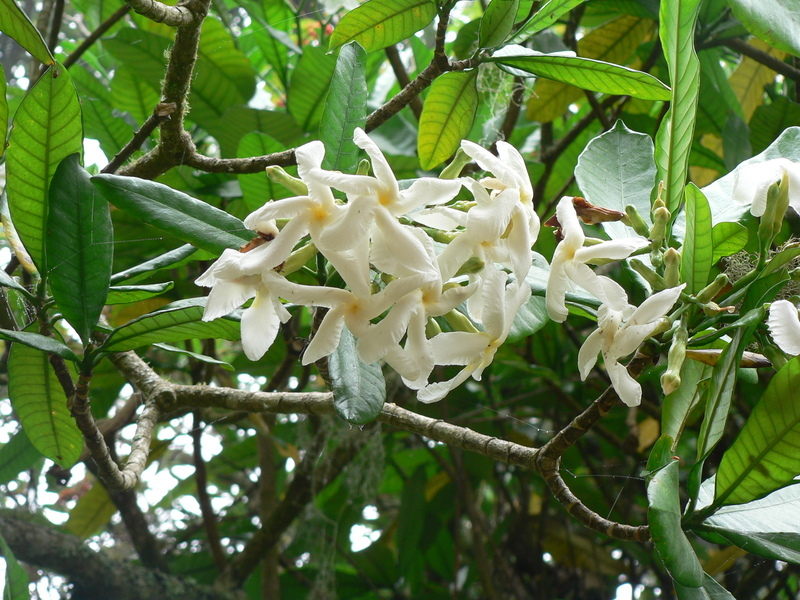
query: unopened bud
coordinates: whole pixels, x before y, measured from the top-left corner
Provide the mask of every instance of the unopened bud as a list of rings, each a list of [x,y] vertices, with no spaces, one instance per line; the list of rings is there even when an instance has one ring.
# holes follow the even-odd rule
[[[468,317],[456,309],[454,309],[443,315],[448,324],[456,331],[461,331],[471,333],[479,333],[479,331]]]
[[[681,255],[679,251],[670,247],[664,252],[663,259],[663,263],[665,268],[664,279],[666,283],[666,286],[670,288],[678,286],[680,282],[680,269]]]
[[[371,167],[370,162],[366,159],[362,159],[359,163],[358,168],[357,166],[356,174],[361,175],[368,175],[370,171]]]
[[[637,210],[635,206],[631,205],[626,205],[625,210],[625,216],[621,221],[626,225],[632,227],[637,234],[645,238],[649,237],[650,229],[649,227]]]
[[[442,179],[455,179],[459,177],[463,168],[473,160],[470,156],[465,153],[461,148],[459,148],[450,164],[443,169],[439,176]]]
[[[667,287],[663,278],[640,260],[641,259],[633,258],[629,260],[630,266],[649,283],[652,288],[656,290],[662,290]]]
[[[680,372],[686,356],[686,348],[688,340],[688,331],[682,323],[676,330],[673,336],[672,341],[668,355],[668,368],[662,376],[661,381],[662,389],[665,394],[669,394],[676,390],[681,384]]]
[[[767,249],[776,235],[780,232],[785,214],[789,204],[788,187],[788,176],[784,173],[781,181],[772,184],[768,189],[766,203],[764,212],[761,216],[758,232],[758,237],[763,249]]]
[[[649,233],[649,239],[652,240],[654,248],[661,245],[666,235],[666,229],[671,217],[670,211],[665,207],[659,207],[654,212],[654,223]]]
[[[465,275],[473,273],[477,273],[483,269],[486,265],[485,261],[477,257],[471,257],[460,267],[455,276]]]
[[[727,275],[723,273],[717,276],[713,282],[708,285],[696,294],[697,301],[701,303],[706,303],[714,299],[727,285],[729,280]]]
[[[307,244],[291,253],[291,254],[284,263],[280,273],[287,275],[300,269],[310,260],[316,255],[318,251],[316,247],[313,243],[307,243]]]
[[[442,332],[440,325],[433,317],[429,317],[427,321],[425,331],[426,337],[432,338]]]
[[[292,176],[279,166],[270,166],[265,170],[270,180],[285,187],[292,192],[298,195],[308,195],[308,186],[300,179]]]

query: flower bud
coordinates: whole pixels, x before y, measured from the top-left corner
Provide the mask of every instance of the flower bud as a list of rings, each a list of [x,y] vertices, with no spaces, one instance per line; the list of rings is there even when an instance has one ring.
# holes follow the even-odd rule
[[[681,255],[679,251],[674,248],[669,248],[664,252],[663,261],[665,269],[664,278],[667,287],[676,287],[680,282],[680,269]]]
[[[622,220],[623,223],[633,228],[637,234],[643,237],[649,237],[649,228],[647,224],[638,212],[635,206],[626,204],[625,211],[626,216]]]
[[[706,303],[714,299],[728,284],[728,276],[724,273],[717,276],[713,282],[708,285],[696,294],[697,301],[701,303]]]
[[[454,309],[443,315],[448,324],[456,331],[461,331],[471,333],[479,333],[479,331],[468,317],[456,309]]]
[[[485,261],[477,257],[471,257],[460,267],[455,276],[468,275],[466,274],[476,273],[480,272],[486,265]]]
[[[425,330],[426,336],[430,339],[442,332],[440,325],[433,317],[429,317],[427,321]]]
[[[279,166],[270,166],[265,170],[270,180],[285,187],[295,194],[304,196],[308,194],[308,186],[300,179],[292,176]]]
[[[440,174],[440,179],[455,179],[459,177],[463,168],[473,160],[470,156],[465,153],[463,149],[459,148],[450,164],[445,167]]]
[[[666,235],[666,229],[671,217],[670,211],[665,207],[658,207],[653,213],[654,223],[649,233],[649,239],[652,240],[654,248],[660,246]]]
[[[310,242],[291,253],[291,254],[284,263],[282,268],[280,270],[283,275],[287,275],[300,269],[317,254],[318,250],[314,244]]]
[[[666,285],[664,279],[649,267],[643,263],[640,259],[634,258],[629,260],[630,266],[649,283],[654,290],[662,290],[668,287],[674,287]]]
[[[681,324],[674,333],[668,356],[668,368],[662,376],[661,381],[662,389],[665,394],[669,394],[676,390],[681,384],[680,372],[686,356],[686,348],[688,340],[688,333],[685,326]]]
[[[768,189],[766,203],[764,212],[761,216],[758,232],[758,237],[764,249],[768,248],[774,238],[780,231],[789,204],[788,187],[788,179],[786,174],[784,173],[782,180],[771,185]]]
[[[368,175],[370,171],[371,167],[370,162],[366,159],[362,159],[359,163],[355,174],[362,175]]]

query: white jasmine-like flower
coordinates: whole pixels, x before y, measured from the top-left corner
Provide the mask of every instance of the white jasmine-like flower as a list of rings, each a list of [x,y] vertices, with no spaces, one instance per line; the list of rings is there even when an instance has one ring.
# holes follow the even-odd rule
[[[779,300],[772,303],[769,312],[767,323],[770,334],[773,340],[784,353],[794,356],[800,355],[800,321],[797,308],[794,304],[787,300]]]
[[[253,302],[242,314],[241,327],[242,345],[246,356],[251,360],[258,360],[263,356],[275,340],[281,324],[287,321],[291,316],[282,304],[277,296],[273,294],[268,283],[282,278],[272,271],[267,271],[267,278],[262,277],[260,268],[250,255],[257,253],[264,254],[265,246],[263,245],[247,253],[243,253],[230,249],[225,250],[219,259],[195,282],[198,286],[213,287],[208,297],[203,317],[203,321],[210,321],[230,313],[251,298],[255,298]],[[251,263],[248,268],[242,268],[242,261],[245,257],[249,258]]]
[[[761,162],[748,164],[736,169],[733,191],[733,199],[735,203],[746,206],[750,206],[750,211],[753,216],[759,217],[763,215],[766,207],[768,188],[774,183],[779,182],[786,176],[788,183],[789,204],[796,212],[800,213],[800,163],[784,158],[778,158]]]
[[[447,332],[438,334],[430,340],[435,364],[448,365],[464,365],[463,369],[453,378],[447,381],[429,384],[418,391],[417,397],[421,402],[428,403],[439,401],[452,390],[471,376],[479,381],[484,370],[492,362],[497,351],[508,336],[515,316],[522,305],[530,298],[531,290],[527,283],[515,281],[506,285],[507,273],[491,268],[483,282],[481,292],[483,296],[483,331],[475,332]]]
[[[649,244],[645,238],[626,238],[601,242],[584,248],[586,238],[572,202],[572,197],[565,197],[560,200],[556,210],[556,214],[563,236],[554,253],[547,285],[546,302],[550,318],[557,322],[563,322],[568,316],[565,300],[569,279],[615,310],[622,310],[627,301],[627,297],[621,286],[609,278],[597,275],[586,263],[602,259],[619,260],[627,257],[633,252]],[[623,297],[624,303],[618,304]]]
[[[650,337],[660,325],[663,318],[676,302],[685,286],[684,285],[664,290],[653,295],[643,302],[638,308],[627,304],[627,296],[625,300],[626,307],[622,310],[616,310],[605,304],[601,306],[598,312],[598,327],[586,340],[579,351],[578,362],[581,377],[584,381],[596,363],[598,354],[602,354],[605,366],[613,386],[621,400],[628,406],[635,406],[641,403],[641,386],[628,372],[626,367],[618,361],[633,353],[643,341]]]

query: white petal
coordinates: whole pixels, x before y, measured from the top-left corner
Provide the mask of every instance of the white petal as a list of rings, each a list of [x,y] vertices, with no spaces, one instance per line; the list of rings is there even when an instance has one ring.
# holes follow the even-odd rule
[[[397,216],[405,215],[419,207],[442,204],[448,202],[454,198],[461,188],[461,181],[457,179],[441,179],[430,177],[423,177],[418,179],[408,188],[400,192],[398,201],[391,207],[392,212]]]
[[[206,304],[203,317],[203,321],[210,321],[222,316],[226,315],[243,304],[249,299],[256,295],[257,285],[254,281],[242,282],[234,280],[230,281],[221,281],[214,286],[209,295]]]
[[[443,332],[433,337],[430,341],[431,348],[436,365],[466,365],[472,362],[477,363],[491,340],[487,334],[482,332],[473,333],[469,332]]]
[[[256,231],[278,235],[278,230],[275,224],[275,218],[290,218],[307,211],[315,205],[310,197],[306,196],[298,196],[274,201],[270,201],[246,217],[244,223],[247,228]]]
[[[377,361],[385,355],[391,348],[399,343],[405,334],[413,312],[421,310],[421,292],[416,294],[409,294],[396,303],[389,312],[378,324],[369,326],[358,342],[358,352],[365,363],[372,363]]]
[[[369,251],[369,241],[367,237],[360,240],[354,240],[354,247],[349,250],[337,252],[329,251],[325,252],[325,256],[331,264],[342,277],[355,295],[361,297],[370,296],[371,290],[368,249]]]
[[[241,327],[242,343],[245,354],[249,359],[254,361],[260,359],[267,351],[275,340],[280,327],[280,320],[276,314],[268,291],[262,288],[256,295],[253,303],[242,315]]]
[[[396,196],[398,192],[398,185],[393,172],[382,152],[374,141],[360,128],[356,128],[354,132],[354,142],[368,154],[371,160],[372,165],[372,169],[377,179],[386,190]]]
[[[585,236],[573,204],[573,197],[563,197],[559,202],[556,209],[556,215],[563,237],[562,241],[559,244],[569,256],[570,260],[574,257],[575,253],[581,249],[585,241]]]
[[[794,164],[786,158],[778,158],[757,163],[752,163],[739,168],[735,171],[735,175],[732,199],[735,203],[745,206],[750,206],[750,211],[753,216],[760,217],[765,212],[768,188],[771,184],[781,180],[785,169]]]
[[[615,361],[606,362],[606,369],[612,382],[612,385],[620,398],[628,407],[638,406],[641,402],[642,390],[640,385],[628,372],[625,366]]]
[[[601,350],[602,344],[602,333],[598,328],[589,335],[579,350],[578,359],[578,363],[581,379],[585,380],[589,373],[596,363],[598,354]]]
[[[346,205],[346,213],[334,223],[324,228],[320,234],[318,247],[324,252],[328,249],[339,251],[349,250],[355,245],[355,241],[368,237],[372,225],[377,204],[376,198],[369,196],[358,196]]]
[[[443,281],[447,281],[453,277],[467,260],[474,256],[475,240],[469,236],[466,232],[462,232],[456,238],[452,240],[437,258],[438,267]]]
[[[468,379],[470,375],[474,372],[476,365],[470,365],[461,370],[455,377],[447,381],[430,384],[421,389],[417,393],[417,398],[420,402],[427,403],[437,402],[442,399],[453,389]]]
[[[339,309],[331,309],[324,317],[317,331],[306,349],[302,358],[302,364],[307,365],[331,354],[338,346],[344,324],[342,317],[342,311]]]
[[[515,171],[513,164],[509,165],[499,158],[484,148],[474,143],[467,140],[463,140],[461,146],[465,153],[475,160],[478,165],[485,171],[489,171],[507,187],[518,187],[520,178]]]
[[[440,278],[432,243],[424,232],[417,228],[400,224],[395,217],[381,206],[375,212],[375,228],[380,232],[378,236],[373,232],[373,250],[370,256],[371,262],[381,271],[400,277],[405,277],[417,273],[426,274],[429,279],[435,280]]]
[[[299,177],[304,181],[308,178],[312,169],[316,168],[320,168],[325,155],[325,148],[323,142],[319,141],[313,141],[297,148],[295,152]]]
[[[681,286],[666,289],[651,296],[644,301],[634,312],[628,319],[628,323],[639,324],[652,322],[663,317],[667,314],[678,299],[686,284],[679,285]]]
[[[780,349],[787,354],[795,356],[800,354],[800,322],[797,309],[794,304],[786,300],[779,300],[772,303],[769,312],[767,323],[771,336]]]
[[[275,238],[248,252],[244,253],[240,261],[242,270],[247,273],[258,273],[273,269],[285,261],[291,254],[295,246],[308,232],[308,220],[302,217],[296,217],[289,221]]]
[[[582,262],[594,262],[600,259],[620,260],[628,257],[631,253],[648,245],[650,242],[643,238],[622,238],[611,241],[605,241],[594,245],[581,248],[575,252],[575,260]]]

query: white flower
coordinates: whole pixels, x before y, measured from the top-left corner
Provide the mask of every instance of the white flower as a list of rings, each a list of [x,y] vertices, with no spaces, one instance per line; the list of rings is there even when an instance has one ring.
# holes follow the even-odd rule
[[[800,163],[784,158],[778,158],[761,162],[748,164],[736,169],[733,191],[733,201],[738,204],[750,207],[750,211],[753,216],[760,217],[766,209],[767,193],[771,184],[781,181],[785,175],[788,181],[789,205],[800,214]]]
[[[207,300],[203,320],[210,321],[229,313],[243,304],[250,298],[254,298],[253,304],[242,313],[241,328],[242,344],[246,356],[251,360],[258,360],[263,356],[275,340],[281,324],[287,321],[291,316],[277,297],[270,291],[269,282],[282,278],[268,269],[266,278],[262,277],[260,267],[250,254],[265,255],[265,244],[247,253],[243,253],[230,249],[225,250],[221,256],[196,282],[199,285],[212,288]],[[241,261],[247,257],[252,264],[243,270]]]
[[[622,310],[627,301],[627,296],[619,284],[606,277],[598,276],[586,263],[604,259],[619,260],[627,257],[634,251],[647,245],[648,241],[642,238],[626,238],[598,243],[584,248],[585,235],[572,202],[572,197],[565,197],[560,200],[556,210],[556,215],[564,237],[555,250],[551,265],[546,294],[546,302],[550,318],[557,322],[563,322],[568,316],[565,300],[569,279],[577,284],[614,310]]]
[[[677,300],[685,285],[667,289],[652,295],[637,308],[629,304],[622,310],[616,310],[605,304],[598,310],[598,327],[586,340],[579,351],[578,362],[581,378],[585,380],[597,360],[597,354],[602,353],[605,365],[613,386],[621,400],[629,406],[635,406],[641,403],[641,386],[628,372],[626,367],[618,360],[633,353],[659,326],[663,317],[668,313]]]
[[[447,332],[438,334],[430,340],[435,364],[448,365],[464,365],[463,369],[451,380],[429,384],[418,391],[417,397],[421,402],[428,403],[439,401],[452,390],[471,376],[479,381],[484,370],[493,360],[498,349],[505,341],[509,333],[515,316],[521,306],[530,298],[531,290],[527,284],[515,281],[506,286],[507,273],[492,268],[485,277],[481,291],[483,298],[483,332]]]
[[[787,300],[779,300],[772,303],[769,312],[767,323],[771,336],[780,349],[785,353],[793,356],[800,355],[800,321],[797,308],[794,304]]]

